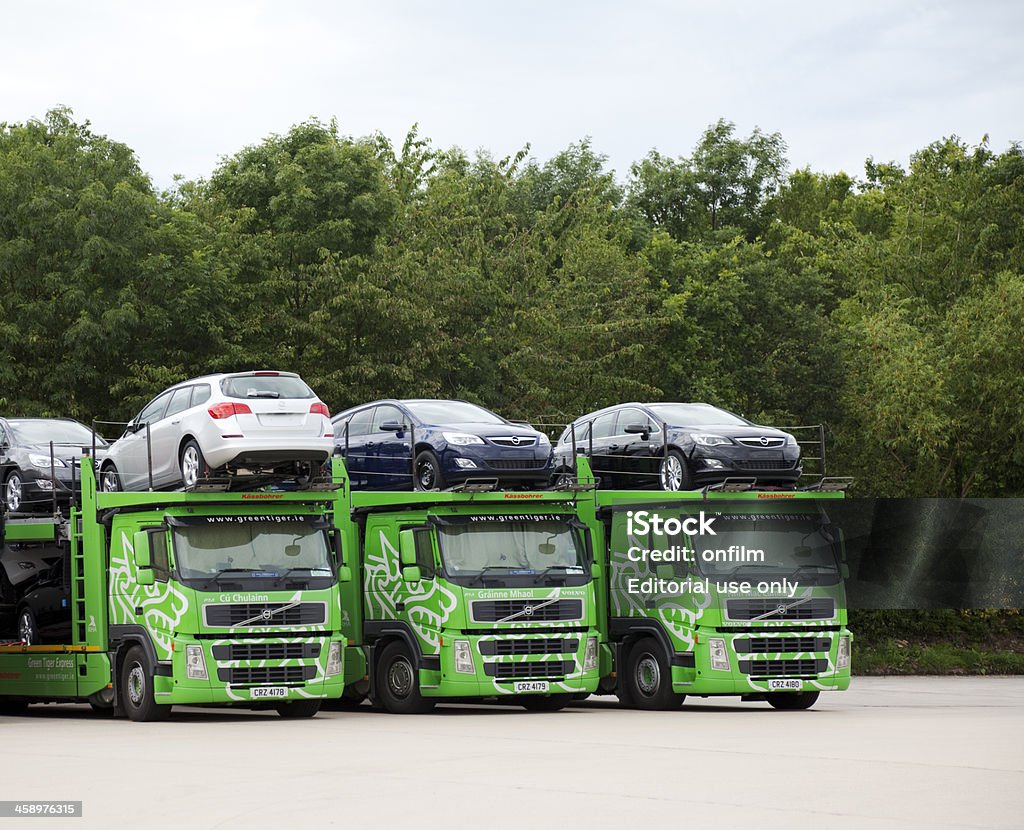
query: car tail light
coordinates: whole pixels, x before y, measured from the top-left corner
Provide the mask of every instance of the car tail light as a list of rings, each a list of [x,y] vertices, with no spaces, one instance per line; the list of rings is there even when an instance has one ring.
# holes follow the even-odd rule
[[[310,413],[323,415],[326,418],[330,419],[330,414],[328,406],[320,401],[311,405],[310,409]]]
[[[273,371],[257,371],[253,373],[253,376],[260,377],[275,377],[279,376],[279,372]]]
[[[252,414],[252,411],[248,405],[240,403],[227,402],[221,403],[209,408],[208,412],[211,418],[216,419],[221,419],[231,417],[235,415]]]

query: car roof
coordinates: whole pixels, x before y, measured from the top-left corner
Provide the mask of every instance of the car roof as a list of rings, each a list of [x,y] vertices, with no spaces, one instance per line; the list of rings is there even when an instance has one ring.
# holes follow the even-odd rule
[[[624,408],[637,407],[646,409],[652,406],[676,405],[681,406],[700,406],[725,411],[729,411],[713,405],[703,402],[686,402],[676,401],[642,402],[633,401],[633,402],[620,403],[603,408],[578,417],[571,423],[577,423],[581,421],[590,420],[605,414]]]
[[[383,404],[387,404],[401,406],[408,404],[425,403],[465,403],[479,408],[485,411],[497,415],[496,413],[479,404],[459,399],[414,398],[412,399],[382,399],[370,402],[354,405],[338,413],[332,417],[332,422],[348,416],[366,408]]]

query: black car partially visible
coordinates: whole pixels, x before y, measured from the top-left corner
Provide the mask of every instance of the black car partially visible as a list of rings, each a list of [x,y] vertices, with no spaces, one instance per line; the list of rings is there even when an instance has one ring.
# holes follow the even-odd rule
[[[578,418],[565,429],[555,448],[555,478],[573,469],[573,442],[577,452],[589,456],[591,466],[602,487],[629,489],[656,487],[666,490],[685,490],[721,482],[728,478],[754,478],[758,485],[792,486],[801,476],[800,449],[794,436],[778,429],[756,424],[736,414],[705,403],[631,403],[609,407]]]
[[[91,452],[94,440],[98,455],[108,444],[86,426],[72,419],[54,418],[0,418],[0,484],[7,513],[50,512],[56,495],[57,504],[67,504],[80,478],[77,463],[84,454]]]

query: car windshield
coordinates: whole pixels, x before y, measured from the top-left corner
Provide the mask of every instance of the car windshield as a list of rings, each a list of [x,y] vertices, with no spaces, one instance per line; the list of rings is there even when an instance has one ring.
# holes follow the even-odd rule
[[[306,521],[267,522],[255,521],[239,521],[226,524],[210,523],[174,526],[174,551],[178,570],[184,579],[210,578],[228,572],[243,576],[274,578],[290,573],[308,576],[333,576],[325,532]],[[236,517],[208,517],[212,520],[223,518],[229,521]]]
[[[462,524],[442,525],[439,534],[441,556],[447,573],[453,576],[478,575],[489,569],[517,574],[534,574],[552,570],[559,570],[572,574],[584,573],[584,556],[578,533],[566,521],[548,521],[496,521],[485,524]]]
[[[647,407],[662,421],[670,426],[747,425],[747,421],[733,414],[709,405],[669,403],[670,404],[651,404]]]
[[[13,420],[8,422],[18,444],[25,445],[45,445],[52,442],[57,445],[71,445],[81,447],[91,446],[93,439],[93,431],[76,421],[54,420]],[[106,442],[98,434],[95,439],[97,446],[106,446]]]
[[[478,406],[469,403],[457,401],[415,401],[404,404],[420,422],[427,424],[443,425],[452,424],[471,423],[502,424],[506,422],[494,414]]]
[[[231,398],[257,398],[308,399],[316,397],[312,390],[298,377],[267,374],[269,375],[250,375],[227,377],[221,383],[221,388],[224,395]]]
[[[792,575],[799,571],[800,581],[813,582],[817,574],[835,580],[839,572],[833,540],[827,526],[814,517],[791,514],[766,514],[761,516],[727,515],[717,516],[715,520],[716,536],[699,536],[694,556],[699,570],[707,577],[736,576],[771,572],[775,575]]]

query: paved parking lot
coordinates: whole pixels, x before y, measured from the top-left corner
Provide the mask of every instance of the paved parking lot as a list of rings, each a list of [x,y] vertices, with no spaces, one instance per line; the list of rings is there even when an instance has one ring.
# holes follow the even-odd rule
[[[142,827],[246,828],[283,827],[538,828],[735,826],[763,828],[842,827],[1019,827],[1024,826],[1024,678],[857,678],[850,692],[825,695],[809,712],[777,712],[764,705],[695,700],[676,713],[629,712],[600,697],[558,713],[529,713],[514,707],[444,706],[429,716],[400,717],[370,711],[326,712],[311,721],[283,721],[273,713],[181,708],[168,723],[146,724],[95,719],[87,706],[33,706],[26,717],[0,717],[3,756],[0,799],[82,799],[85,816],[72,827],[108,827],[120,824]],[[0,819],[3,826],[16,826],[23,819]]]

